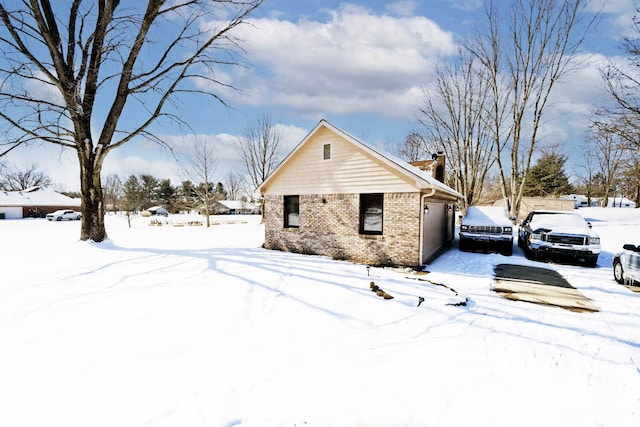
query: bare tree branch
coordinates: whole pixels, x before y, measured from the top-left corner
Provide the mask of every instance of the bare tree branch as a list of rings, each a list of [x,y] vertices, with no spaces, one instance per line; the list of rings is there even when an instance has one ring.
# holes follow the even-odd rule
[[[587,14],[585,0],[517,0],[507,3],[489,1],[486,7],[487,31],[469,48],[490,71],[489,75],[494,99],[488,110],[493,124],[492,131],[497,150],[497,163],[503,191],[511,216],[517,216],[532,158],[538,144],[538,135],[551,93],[559,79],[573,69],[578,50],[596,22],[598,14]]]
[[[6,58],[0,66],[0,118],[7,124],[8,144],[0,156],[21,145],[41,141],[75,149],[78,154],[83,205],[81,239],[105,240],[103,193],[100,174],[105,157],[111,151],[140,136],[168,145],[154,135],[153,124],[161,118],[173,119],[188,125],[187,120],[168,108],[183,94],[205,94],[224,103],[223,99],[215,90],[225,86],[215,76],[218,67],[236,65],[240,45],[232,33],[265,0],[149,0],[145,3],[127,2],[125,6],[118,0],[52,2],[48,0],[28,0],[13,2],[0,0],[0,22],[5,31],[0,32],[0,49]],[[197,85],[198,80],[209,82],[209,89]],[[95,142],[92,131],[99,133]],[[207,22],[216,23],[207,29]]]

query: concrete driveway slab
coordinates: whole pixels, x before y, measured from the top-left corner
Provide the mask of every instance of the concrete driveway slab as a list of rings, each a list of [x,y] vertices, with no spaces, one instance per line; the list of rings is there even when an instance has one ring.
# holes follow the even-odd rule
[[[508,299],[558,307],[577,312],[596,312],[600,310],[579,291],[568,283],[559,273],[551,269],[511,264],[500,264],[495,267],[495,276],[492,289]]]

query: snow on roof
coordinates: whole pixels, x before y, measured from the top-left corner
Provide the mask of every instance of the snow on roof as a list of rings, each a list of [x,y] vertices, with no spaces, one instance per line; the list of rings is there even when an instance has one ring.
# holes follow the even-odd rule
[[[631,207],[635,208],[637,204],[633,201],[625,197],[621,196],[617,196],[615,197],[610,197],[608,200],[607,207]]]
[[[0,191],[0,206],[74,206],[80,206],[82,201],[64,195],[45,187],[31,187],[31,188],[19,191]]]
[[[231,210],[233,209],[237,210],[242,209],[253,209],[256,207],[252,203],[235,200],[222,200],[217,203],[219,203],[227,208]]]

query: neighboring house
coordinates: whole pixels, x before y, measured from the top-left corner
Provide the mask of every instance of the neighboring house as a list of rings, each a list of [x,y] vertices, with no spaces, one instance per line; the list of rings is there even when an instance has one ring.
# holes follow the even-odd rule
[[[625,197],[621,196],[615,196],[617,197],[612,197],[608,198],[608,202],[606,206],[606,207],[631,208],[636,208],[636,203],[633,201]]]
[[[142,216],[168,216],[168,210],[165,208],[161,206],[154,206],[148,208],[141,212]]]
[[[517,219],[521,220],[527,217],[530,212],[536,210],[568,211],[573,211],[575,208],[575,201],[562,199],[552,198],[523,197],[521,203]],[[505,199],[500,199],[493,202],[492,206],[506,207]]]
[[[563,196],[559,199],[566,200],[570,200],[574,201],[574,207],[576,208],[585,207],[589,207],[589,197],[582,195],[573,194],[569,195]],[[597,207],[597,199],[591,198],[591,207]]]
[[[219,200],[216,207],[219,214],[250,214],[259,213],[259,208],[254,204],[250,202],[234,200]]]
[[[66,209],[79,210],[81,205],[81,201],[64,195],[45,187],[33,187],[20,191],[0,191],[0,219],[18,219],[30,217],[44,218],[47,213],[51,213],[57,210]]]
[[[461,195],[437,180],[430,174],[399,159],[383,154],[328,123],[322,119],[276,169],[258,188],[264,200],[265,248],[321,255],[372,265],[422,266],[435,257],[454,238],[455,206]]]

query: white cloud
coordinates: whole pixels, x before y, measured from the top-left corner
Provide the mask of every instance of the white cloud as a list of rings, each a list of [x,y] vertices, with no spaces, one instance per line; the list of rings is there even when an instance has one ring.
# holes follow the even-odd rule
[[[402,0],[389,4],[384,9],[391,14],[399,16],[413,16],[415,12],[419,5],[418,0]]]
[[[637,0],[592,0],[584,4],[588,12],[600,14],[600,18],[592,33],[588,36],[593,41],[589,41],[597,48],[605,47],[611,49],[612,41],[620,40],[624,37],[630,37],[634,38],[638,36],[633,27],[633,18],[637,14],[637,6],[640,5]]]
[[[628,14],[629,12],[634,13],[636,5],[636,0],[593,0],[585,5],[592,11],[596,12],[600,12],[608,14]]]
[[[196,144],[207,143],[212,145],[215,159],[215,170],[213,176],[214,180],[224,182],[228,174],[232,172],[245,175],[244,165],[237,152],[237,143],[240,135],[222,134],[172,135],[162,135],[162,139],[174,149],[173,155],[155,145],[146,142],[132,141],[129,146],[125,146],[110,153],[105,162],[103,170],[103,177],[113,173],[119,175],[124,181],[129,175],[149,174],[159,179],[169,179],[175,187],[185,180],[194,180],[186,170],[195,153]],[[287,155],[306,135],[308,130],[295,126],[280,124],[273,124],[281,132],[281,157]],[[139,154],[143,152],[148,155]]]
[[[484,4],[484,0],[444,0],[452,4],[454,8],[467,12],[474,11],[481,8]]]
[[[364,7],[343,4],[338,10],[328,12],[328,21],[301,20],[297,22],[268,18],[251,20],[251,25],[244,26],[239,34],[248,59],[254,69],[235,70],[233,74],[221,75],[225,80],[243,89],[243,94],[227,93],[236,105],[240,103],[253,106],[288,106],[309,117],[330,114],[355,114],[373,112],[388,117],[408,117],[416,102],[411,97],[428,77],[437,58],[455,53],[453,35],[441,29],[436,23],[423,16],[401,17],[374,14]],[[394,3],[396,11],[411,12],[414,1]]]
[[[50,81],[45,73],[40,70],[36,70],[33,72],[35,79],[24,79],[23,83],[25,89],[32,98],[47,101],[59,105],[64,105],[64,100],[60,92],[56,86],[50,83],[44,83]],[[54,76],[55,72],[53,72]]]
[[[593,55],[587,54],[576,57],[576,62],[579,68],[563,77],[557,84],[552,95],[552,107],[555,112],[561,114],[568,114],[586,116],[590,114],[596,104],[604,105],[602,104],[607,101],[607,94],[604,88],[603,82],[601,74],[601,70],[610,59],[602,55]]]
[[[245,175],[244,166],[236,150],[239,136],[220,132],[220,134],[176,135],[161,135],[162,139],[174,149],[174,156],[156,144],[141,140],[134,140],[108,154],[103,165],[102,178],[114,173],[124,180],[131,175],[149,174],[159,179],[170,179],[174,187],[190,177],[183,171],[190,155],[194,154],[194,144],[204,141],[213,144],[216,162],[215,180],[223,182],[230,171]],[[34,162],[40,171],[50,176],[56,188],[65,191],[80,191],[80,179],[78,161],[74,150],[43,143],[22,147],[13,151],[2,160],[21,169],[29,168]],[[307,134],[309,130],[296,126],[277,123],[273,125],[281,132],[281,157],[286,156]]]

